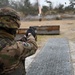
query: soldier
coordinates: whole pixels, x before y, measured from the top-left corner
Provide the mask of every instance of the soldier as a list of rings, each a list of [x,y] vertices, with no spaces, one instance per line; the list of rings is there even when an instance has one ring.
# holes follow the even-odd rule
[[[0,11],[0,75],[26,75],[25,68],[25,63],[24,65],[25,61],[25,58],[35,53],[37,49],[37,44],[36,44],[34,36],[32,32],[27,33],[27,36],[25,37],[23,37],[23,39],[18,41],[14,40],[14,39],[16,35],[16,31],[20,26],[20,17],[19,17],[17,12],[15,10],[8,7],[6,8],[1,8]],[[33,31],[35,32],[34,29]]]

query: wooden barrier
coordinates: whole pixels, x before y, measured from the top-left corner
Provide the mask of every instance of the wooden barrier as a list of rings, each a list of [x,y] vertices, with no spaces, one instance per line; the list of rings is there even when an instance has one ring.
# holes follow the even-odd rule
[[[17,34],[25,34],[27,30],[27,28],[21,28],[17,30]]]
[[[51,26],[32,26],[30,27],[35,27],[37,31],[37,34],[42,35],[50,35],[50,34],[54,35],[54,34],[56,35],[60,34],[60,26],[58,25],[53,25]],[[21,28],[16,32],[19,34],[25,34],[27,30],[27,28]]]

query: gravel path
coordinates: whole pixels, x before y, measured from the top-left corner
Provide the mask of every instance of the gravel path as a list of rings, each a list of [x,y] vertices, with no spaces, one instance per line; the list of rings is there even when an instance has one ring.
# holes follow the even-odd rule
[[[29,67],[28,72],[27,70],[27,75],[74,75],[73,72],[73,67],[71,61],[70,55],[70,51],[69,47],[68,40],[64,38],[51,38],[53,39],[49,39],[48,41],[37,56],[34,58],[34,60]]]

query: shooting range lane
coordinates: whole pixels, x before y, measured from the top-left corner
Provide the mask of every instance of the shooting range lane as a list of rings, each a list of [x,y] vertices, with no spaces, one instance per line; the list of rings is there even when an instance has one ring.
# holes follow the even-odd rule
[[[31,64],[27,71],[27,74],[25,75],[75,75],[73,73],[73,69],[70,56],[69,49],[69,44],[67,39],[65,38],[51,38],[53,39],[49,39],[47,43],[45,45],[41,50],[39,54],[36,56],[34,60]]]

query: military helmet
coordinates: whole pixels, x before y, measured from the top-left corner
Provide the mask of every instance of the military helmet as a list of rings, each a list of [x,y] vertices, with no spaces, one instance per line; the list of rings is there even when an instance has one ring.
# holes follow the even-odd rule
[[[5,8],[1,8],[0,11],[0,27],[7,28],[16,28],[16,29],[20,27],[20,18],[18,13],[13,9],[9,7],[3,7]]]

